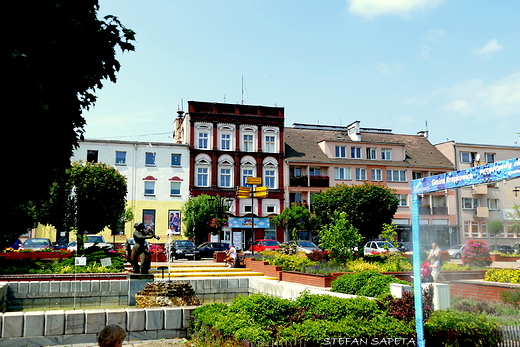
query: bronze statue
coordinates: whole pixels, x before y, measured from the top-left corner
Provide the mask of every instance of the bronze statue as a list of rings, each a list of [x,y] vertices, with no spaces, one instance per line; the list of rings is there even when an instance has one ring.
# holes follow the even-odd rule
[[[133,235],[135,243],[132,249],[131,256],[131,262],[133,269],[134,274],[148,274],[151,264],[151,255],[148,251],[147,246],[145,243],[145,239],[155,238],[159,241],[159,237],[155,235],[154,230],[146,230],[143,223],[137,222],[134,226],[135,230]]]

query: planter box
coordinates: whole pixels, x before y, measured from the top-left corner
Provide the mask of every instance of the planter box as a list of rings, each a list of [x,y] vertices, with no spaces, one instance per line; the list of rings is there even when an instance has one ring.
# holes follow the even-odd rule
[[[520,259],[520,257],[503,257],[499,254],[490,254],[491,260],[494,262],[500,261],[505,262],[518,262],[516,261]]]
[[[0,254],[0,257],[7,259],[63,259],[68,258],[73,256],[73,253],[48,252],[9,252]]]

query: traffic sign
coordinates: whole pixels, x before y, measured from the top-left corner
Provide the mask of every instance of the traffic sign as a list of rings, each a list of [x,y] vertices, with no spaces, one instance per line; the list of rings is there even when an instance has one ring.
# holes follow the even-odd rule
[[[253,195],[254,197],[261,198],[267,197],[268,193],[266,192],[254,192]]]
[[[252,188],[250,187],[238,187],[237,190],[238,193],[247,193],[251,192]]]
[[[246,177],[246,184],[253,185],[260,185],[262,180],[261,181],[261,177]]]
[[[268,188],[269,187],[255,187],[254,190],[254,192],[267,192]]]
[[[251,198],[251,193],[238,193],[237,196],[237,198]]]

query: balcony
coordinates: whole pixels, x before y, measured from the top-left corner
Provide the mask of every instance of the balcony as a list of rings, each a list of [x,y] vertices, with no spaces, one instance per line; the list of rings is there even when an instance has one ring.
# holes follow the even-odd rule
[[[488,186],[486,185],[478,185],[473,187],[472,192],[473,195],[484,195],[488,194]]]
[[[307,187],[308,185],[308,176],[290,176],[290,184],[288,185],[295,187]]]
[[[488,207],[476,207],[476,208],[474,211],[474,217],[481,218],[489,218],[489,211]]]
[[[329,176],[321,176],[317,175],[319,176],[310,176],[310,187],[329,187]]]
[[[432,214],[435,215],[448,215],[448,208],[444,206],[445,207],[435,207],[435,205],[432,209]]]
[[[429,215],[431,214],[431,210],[430,205],[423,205],[419,207],[419,214],[422,215]]]

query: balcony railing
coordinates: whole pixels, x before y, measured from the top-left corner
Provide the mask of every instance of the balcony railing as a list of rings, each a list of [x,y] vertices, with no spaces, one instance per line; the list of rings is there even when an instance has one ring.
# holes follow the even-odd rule
[[[308,187],[308,177],[306,176],[290,176],[290,186]]]
[[[329,177],[327,176],[310,176],[310,187],[329,187]]]

